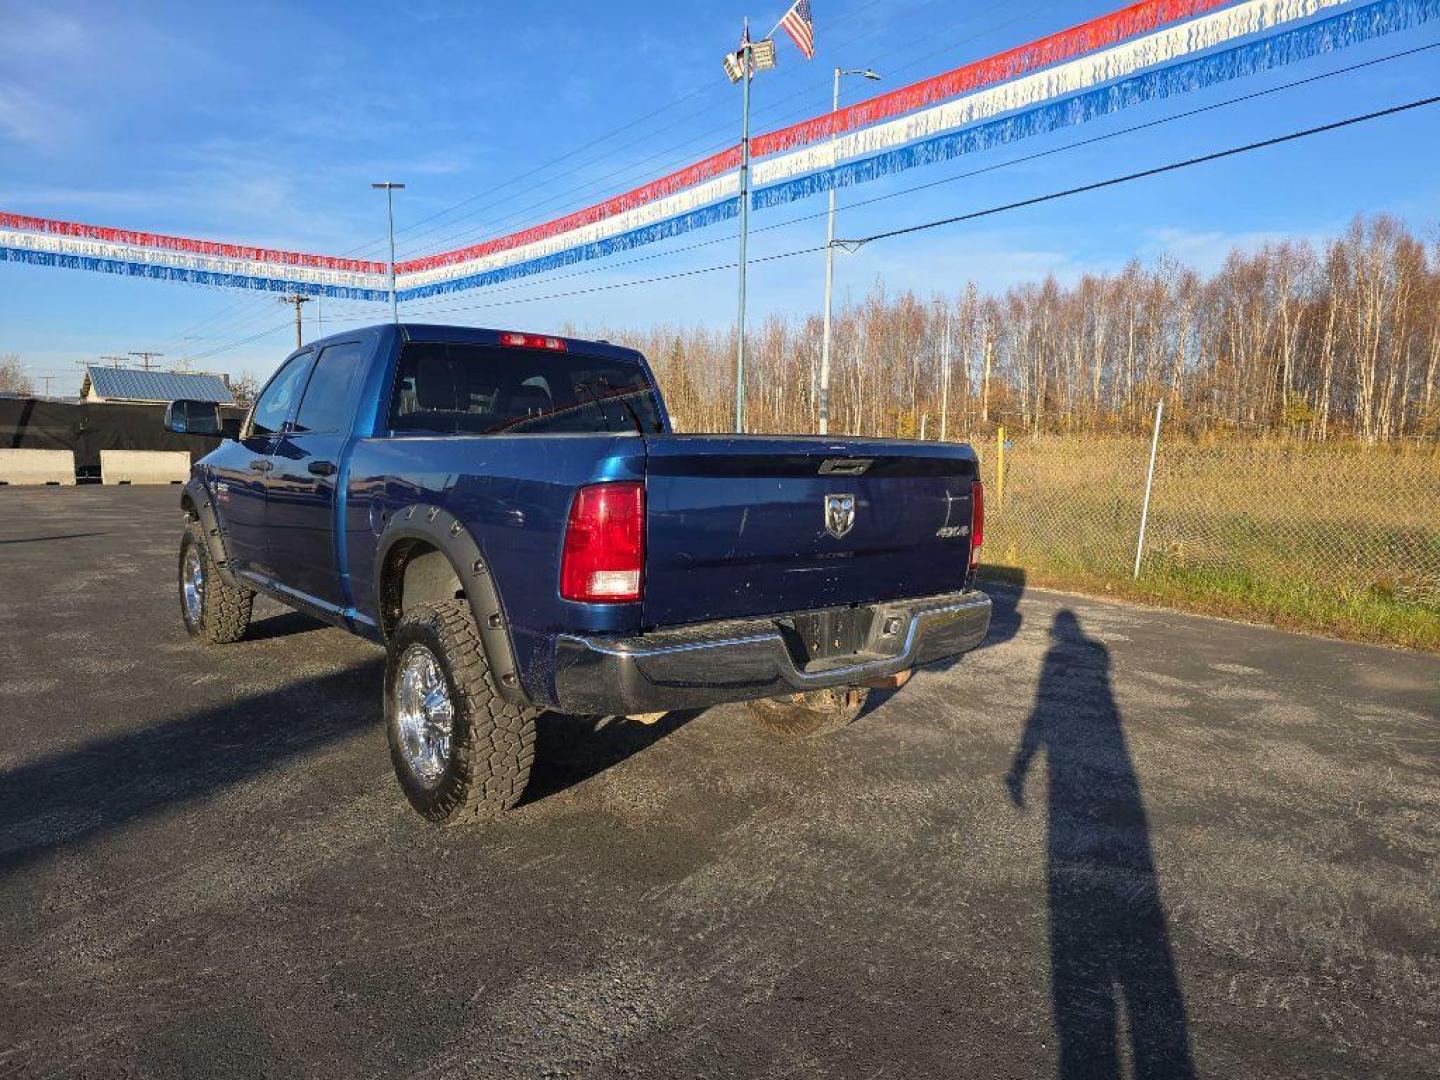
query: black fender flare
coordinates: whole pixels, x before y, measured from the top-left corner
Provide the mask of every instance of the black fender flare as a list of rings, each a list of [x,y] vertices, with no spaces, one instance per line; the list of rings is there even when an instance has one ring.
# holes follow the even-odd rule
[[[212,561],[218,575],[224,584],[231,587],[245,587],[235,577],[229,566],[223,527],[216,512],[208,489],[200,477],[193,474],[182,490],[182,510],[187,504],[194,507],[194,516],[201,526]]]
[[[532,705],[521,679],[504,607],[488,563],[475,539],[460,521],[443,508],[418,503],[391,515],[379,537],[373,569],[377,598],[377,614],[382,632],[388,637],[391,620],[388,613],[398,605],[399,598],[387,595],[384,572],[396,544],[406,540],[418,540],[441,552],[446,558],[465,592],[497,690],[506,701],[521,706]]]

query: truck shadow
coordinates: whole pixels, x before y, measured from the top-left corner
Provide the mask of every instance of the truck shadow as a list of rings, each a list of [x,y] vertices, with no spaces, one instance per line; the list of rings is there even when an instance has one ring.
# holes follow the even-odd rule
[[[383,657],[377,656],[333,673],[231,701],[143,728],[110,736],[23,763],[0,774],[0,876],[6,876],[47,855],[124,828],[150,816],[215,796],[329,746],[368,732],[376,734],[374,766],[388,765],[378,689],[383,679]],[[529,804],[583,782],[645,749],[699,715],[700,710],[669,712],[651,725],[622,718],[580,717],[548,712],[539,719],[536,758],[522,804]],[[275,635],[324,627],[300,615],[273,616]],[[396,788],[396,814],[410,814]]]
[[[10,873],[46,855],[176,806],[205,799],[323,747],[384,726],[377,691],[383,677],[383,657],[377,656],[333,673],[220,704],[137,730],[124,732],[25,762],[0,774],[0,875]],[[547,713],[538,720],[536,757],[522,804],[531,804],[590,779],[653,745],[696,717],[702,710],[671,711],[651,725],[627,719]],[[246,640],[260,641],[327,629],[327,624],[294,611],[257,618]],[[994,607],[990,634],[982,648],[1013,637],[1020,624],[1019,589],[1004,587],[991,591]],[[873,692],[867,711],[884,701],[893,691]]]
[[[549,712],[538,719],[536,753],[530,777],[520,805],[529,805],[586,781],[648,748],[700,715],[704,709],[669,711],[653,723],[647,724],[623,717],[581,716]]]
[[[295,636],[313,631],[331,629],[330,624],[297,611],[287,610],[280,613],[254,620],[245,635],[245,642],[254,642],[285,637]]]
[[[1024,568],[987,566],[976,587],[990,596],[992,603],[992,618],[989,632],[981,647],[988,647],[1011,640],[1020,630],[1023,619],[1018,607],[1027,587],[1027,576]]]
[[[11,873],[38,858],[100,834],[122,828],[152,814],[207,797],[275,769],[297,758],[381,725],[377,688],[383,676],[383,661],[379,656],[331,674],[234,700],[148,727],[107,737],[19,765],[0,774],[0,875]]]
[[[1103,643],[1086,635],[1076,615],[1068,609],[1057,612],[1050,630],[1052,643],[1043,661],[1035,700],[1004,783],[1011,800],[1022,813],[1026,810],[1025,781],[1034,761],[1043,749],[1047,768],[1047,886],[1050,926],[1052,1002],[1061,1080],[1096,1077],[1183,1078],[1194,1076],[1185,1011],[1161,898],[1143,799],[1111,684],[1109,652]],[[1121,1070],[1122,1013],[1126,1020],[1133,1068]]]
[[[1009,641],[1017,635],[1023,623],[1020,606],[1025,590],[1025,570],[1017,568],[1004,568],[1004,580],[983,580],[978,587],[989,596],[992,603],[991,620],[988,633],[977,649],[991,648]],[[860,719],[879,708],[896,695],[906,692],[903,687],[898,689],[877,689],[871,691],[860,714]],[[964,661],[963,654],[926,665],[922,670],[940,672],[947,671]]]
[[[45,536],[16,538],[0,540],[0,546],[5,546],[32,543],[45,543],[63,540],[85,538],[108,535],[104,532],[86,532],[84,533],[58,534]]]

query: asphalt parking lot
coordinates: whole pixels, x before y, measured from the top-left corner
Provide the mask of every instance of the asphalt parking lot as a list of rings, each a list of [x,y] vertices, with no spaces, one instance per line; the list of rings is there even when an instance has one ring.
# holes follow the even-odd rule
[[[362,1077],[1030,1077],[1051,1075],[1417,1077],[1440,1064],[1440,659],[1039,592],[999,592],[992,641],[956,666],[923,672],[836,738],[795,742],[763,734],[738,705],[654,724],[545,717],[528,801],[497,825],[444,831],[420,822],[392,782],[379,711],[380,651],[267,604],[247,642],[208,651],[185,638],[174,593],[178,514],[176,489],[0,489],[0,1075]]]

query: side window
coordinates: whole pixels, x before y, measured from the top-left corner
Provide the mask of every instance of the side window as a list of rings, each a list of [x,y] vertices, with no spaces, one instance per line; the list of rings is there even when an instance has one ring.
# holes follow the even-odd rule
[[[292,357],[268,385],[255,405],[250,432],[250,436],[264,436],[277,434],[290,414],[301,389],[313,355],[308,350]]]
[[[348,427],[350,395],[367,350],[360,342],[331,345],[321,351],[304,392],[295,424],[295,432],[336,432]]]

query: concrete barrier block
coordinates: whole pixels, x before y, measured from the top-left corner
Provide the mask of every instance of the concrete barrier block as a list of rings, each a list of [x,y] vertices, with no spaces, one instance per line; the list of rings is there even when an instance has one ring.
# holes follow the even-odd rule
[[[19,485],[75,485],[75,466],[73,450],[0,449],[0,484]]]
[[[100,455],[101,478],[102,484],[184,484],[190,477],[190,455],[184,451],[151,451],[101,450]]]

